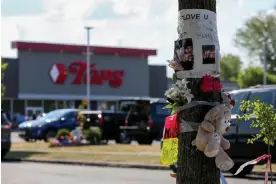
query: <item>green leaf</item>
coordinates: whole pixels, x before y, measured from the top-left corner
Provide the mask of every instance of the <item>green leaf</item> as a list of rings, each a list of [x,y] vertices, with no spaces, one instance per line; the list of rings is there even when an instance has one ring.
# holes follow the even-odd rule
[[[169,109],[173,108],[173,105],[175,104],[167,104],[166,106],[161,109]]]
[[[173,75],[173,81],[176,82],[177,81],[177,77],[175,72]]]
[[[253,143],[257,140],[261,139],[268,145],[273,145],[276,140],[276,112],[271,104],[267,104],[263,102],[262,103],[259,99],[255,98],[255,100],[251,101],[242,101],[241,106],[240,104],[240,109],[246,110],[245,114],[238,116],[238,121],[246,121],[250,120],[254,115],[255,117],[251,122],[250,127],[253,128],[260,128],[260,132],[253,137],[254,138],[248,139],[248,143],[252,144]]]
[[[172,107],[171,115],[172,115],[176,114],[177,110],[178,109],[174,107],[173,109]]]

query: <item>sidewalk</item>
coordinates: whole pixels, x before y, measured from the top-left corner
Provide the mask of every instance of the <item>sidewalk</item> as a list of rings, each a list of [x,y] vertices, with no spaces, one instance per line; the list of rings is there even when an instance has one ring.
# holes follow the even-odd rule
[[[104,167],[126,168],[144,169],[153,170],[170,170],[170,168],[168,167],[157,165],[152,165],[132,164],[128,164],[124,163],[124,164],[119,163],[105,162],[107,163],[99,162],[91,162],[71,161],[66,161],[56,160],[36,159],[26,159],[15,158],[11,159],[7,159],[7,161],[16,162],[28,162],[37,163],[54,164],[73,165],[89,166]],[[250,173],[252,174],[250,175],[262,176],[266,175],[264,171],[254,171]],[[276,173],[274,172],[273,172],[272,176],[276,176]],[[224,173],[228,173],[230,172],[226,172]]]

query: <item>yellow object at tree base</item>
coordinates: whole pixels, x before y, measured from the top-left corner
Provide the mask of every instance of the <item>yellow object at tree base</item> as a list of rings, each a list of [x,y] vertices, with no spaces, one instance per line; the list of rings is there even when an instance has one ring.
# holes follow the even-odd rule
[[[168,139],[163,139],[163,142],[161,152],[160,159],[161,165],[165,166],[169,166],[177,162],[178,148],[178,138],[170,138]]]

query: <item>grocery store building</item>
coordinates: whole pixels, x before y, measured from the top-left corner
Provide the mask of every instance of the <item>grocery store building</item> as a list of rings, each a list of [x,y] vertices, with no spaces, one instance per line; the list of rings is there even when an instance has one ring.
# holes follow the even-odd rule
[[[29,115],[35,113],[47,112],[54,109],[61,108],[70,108],[77,107],[82,101],[86,99],[86,51],[87,47],[84,45],[73,45],[25,42],[12,42],[12,48],[17,50],[18,54],[18,58],[14,59],[10,58],[2,58],[2,62],[8,63],[3,82],[6,87],[6,91],[2,103],[2,109],[12,115],[18,112],[22,114]],[[91,77],[90,81],[91,87],[91,108],[97,110],[103,109],[110,110],[116,108],[117,101],[122,99],[143,98],[163,98],[167,87],[166,66],[152,65],[148,65],[148,57],[157,55],[157,50],[144,49],[105,47],[91,46],[90,51],[92,52],[90,69]]]

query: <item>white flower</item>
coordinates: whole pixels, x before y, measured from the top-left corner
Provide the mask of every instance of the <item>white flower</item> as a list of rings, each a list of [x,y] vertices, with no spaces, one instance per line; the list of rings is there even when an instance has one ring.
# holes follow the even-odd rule
[[[175,89],[171,88],[169,89],[165,92],[165,96],[167,96],[171,94],[174,90]]]
[[[187,101],[189,104],[194,96],[191,94],[186,94],[185,96],[187,100]]]
[[[193,97],[195,97],[191,94],[191,90],[187,87],[188,80],[187,82],[184,78],[183,80],[179,81],[172,85],[172,88],[168,89],[165,93],[165,97],[166,96],[176,102],[186,103],[190,103]]]

